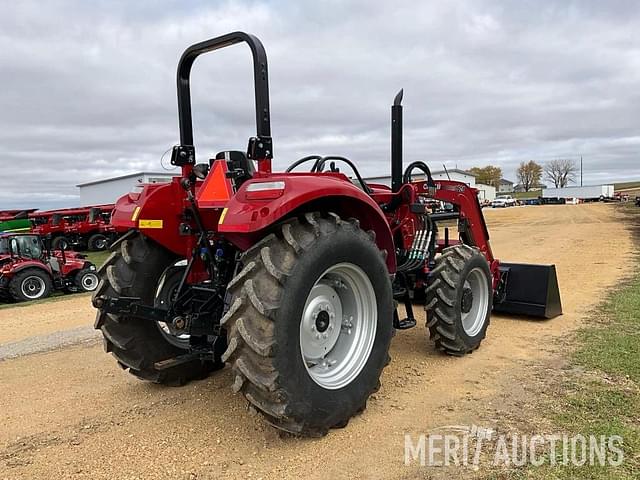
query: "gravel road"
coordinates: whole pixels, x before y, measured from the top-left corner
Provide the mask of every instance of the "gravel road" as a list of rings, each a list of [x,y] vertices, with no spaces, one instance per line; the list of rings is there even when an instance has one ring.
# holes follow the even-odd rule
[[[31,336],[21,340],[0,345],[0,361],[35,353],[45,352],[61,348],[82,344],[92,344],[100,341],[101,337],[100,333],[91,326],[83,326],[67,330],[59,331],[47,334]]]

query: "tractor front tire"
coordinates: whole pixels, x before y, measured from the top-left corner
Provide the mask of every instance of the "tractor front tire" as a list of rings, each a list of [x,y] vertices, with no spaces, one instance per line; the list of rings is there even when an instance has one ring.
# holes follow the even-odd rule
[[[47,298],[52,293],[52,280],[50,276],[44,269],[36,268],[28,268],[17,273],[11,280],[8,287],[9,293],[12,299],[17,302],[36,300]]]
[[[351,417],[366,409],[367,398],[379,388],[379,378],[389,359],[388,351],[393,332],[393,304],[391,283],[384,259],[372,236],[361,230],[357,220],[345,221],[332,214],[325,218],[316,213],[308,213],[299,219],[290,219],[243,254],[243,268],[230,283],[228,289],[232,296],[229,309],[221,320],[228,333],[228,348],[222,359],[232,364],[234,375],[233,391],[241,391],[252,407],[263,415],[267,422],[279,429],[301,436],[323,436],[331,428],[345,427]]]
[[[139,378],[156,383],[174,386],[180,386],[192,380],[205,378],[210,372],[223,366],[220,362],[196,359],[165,369],[156,369],[156,362],[173,358],[189,352],[171,344],[163,335],[158,324],[152,321],[121,315],[110,314],[99,310],[96,318],[95,327],[103,333],[105,350],[114,356],[122,368]],[[138,297],[147,305],[153,306],[158,282],[165,269],[176,261],[175,256],[164,248],[135,231],[131,231],[112,246],[113,252],[98,271],[100,282],[94,293],[93,300],[104,295],[114,297]]]
[[[79,292],[91,292],[95,291],[98,286],[99,282],[99,278],[96,271],[94,266],[93,269],[89,268],[82,269],[75,275],[74,282],[75,286]]]
[[[93,234],[88,238],[87,246],[89,251],[99,251],[106,250],[109,245],[109,241],[108,237],[102,234]]]
[[[441,256],[436,259],[436,267],[432,270],[426,292],[426,302],[425,307],[430,338],[435,342],[436,348],[450,355],[461,356],[478,348],[481,342],[485,338],[492,309],[492,278],[488,263],[482,253],[476,248],[461,244],[444,249]]]

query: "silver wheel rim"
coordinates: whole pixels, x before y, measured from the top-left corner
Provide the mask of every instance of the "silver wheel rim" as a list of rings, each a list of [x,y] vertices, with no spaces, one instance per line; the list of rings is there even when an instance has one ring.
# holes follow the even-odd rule
[[[326,270],[315,283],[306,300],[300,324],[300,344],[302,359],[307,371],[314,382],[326,389],[333,390],[347,386],[357,377],[367,363],[373,347],[377,326],[377,302],[372,283],[364,271],[359,267],[350,263],[339,263]]]
[[[158,321],[157,324],[160,331],[167,341],[178,348],[187,349],[190,347],[190,334],[178,334],[174,333],[166,322]],[[171,267],[168,268],[162,276],[156,290],[154,305],[154,307],[168,309],[169,307],[167,298],[171,299],[174,295],[173,291],[168,293],[165,299],[162,294],[165,287],[165,283],[167,279],[167,274],[171,268],[180,267],[186,267],[188,261],[182,260],[176,263]]]
[[[478,334],[482,328],[485,322],[489,299],[489,284],[485,273],[481,268],[477,267],[470,271],[464,283],[463,289],[463,300],[462,323],[464,331],[468,336],[472,337]],[[470,307],[467,312],[463,311],[465,302],[464,295],[469,293],[471,294]]]
[[[37,299],[43,296],[45,289],[45,284],[44,280],[40,277],[35,275],[31,275],[24,279],[21,285],[21,290],[24,296],[29,299]]]
[[[95,273],[87,273],[82,277],[81,282],[82,288],[86,291],[94,291],[97,287],[99,280]]]

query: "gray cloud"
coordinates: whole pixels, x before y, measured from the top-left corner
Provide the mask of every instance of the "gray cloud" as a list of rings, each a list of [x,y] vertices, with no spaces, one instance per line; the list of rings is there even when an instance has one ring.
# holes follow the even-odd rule
[[[264,42],[270,59],[272,118],[277,168],[283,168],[297,157],[311,153],[344,154],[356,160],[365,176],[389,172],[389,105],[397,89],[405,87],[405,160],[424,159],[438,167],[443,163],[464,168],[491,163],[500,165],[511,180],[519,161],[584,156],[586,183],[639,178],[637,113],[640,109],[640,12],[637,2],[556,1],[508,2],[476,1],[440,2],[295,2],[279,0],[271,2],[64,2],[20,2],[4,6],[0,22],[0,169],[2,177],[0,208],[37,206],[43,208],[76,204],[76,183],[142,169],[160,169],[160,156],[178,138],[175,93],[175,66],[181,52],[189,44],[234,30],[255,32]],[[195,136],[201,159],[227,148],[242,149],[253,132],[253,104],[249,52],[239,45],[197,61],[193,76]]]

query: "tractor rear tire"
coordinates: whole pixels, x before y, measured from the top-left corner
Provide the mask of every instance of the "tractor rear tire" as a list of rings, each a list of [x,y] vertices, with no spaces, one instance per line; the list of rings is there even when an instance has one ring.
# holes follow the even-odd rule
[[[230,283],[228,289],[232,296],[229,309],[220,322],[228,331],[228,348],[222,358],[232,364],[234,376],[233,391],[241,391],[252,407],[264,416],[267,422],[279,429],[301,436],[323,436],[331,428],[345,427],[351,417],[366,409],[367,398],[379,388],[379,377],[389,361],[388,349],[393,333],[393,304],[391,283],[384,259],[372,236],[361,230],[357,220],[345,221],[332,214],[325,218],[316,213],[308,213],[299,219],[290,219],[243,254],[243,268]]]
[[[444,249],[441,256],[437,258],[435,267],[432,271],[426,293],[427,326],[431,340],[435,342],[436,348],[450,355],[461,356],[478,348],[481,342],[485,338],[491,315],[493,294],[492,289],[492,278],[488,263],[482,253],[476,248],[461,244]]]
[[[38,268],[28,268],[15,274],[9,283],[8,289],[11,297],[14,301],[19,302],[37,300],[43,299],[49,297],[52,291],[52,280],[50,276],[45,270]]]
[[[107,236],[97,233],[99,234],[94,234],[90,236],[88,240],[87,245],[89,251],[99,251],[106,250],[109,245],[109,241]]]
[[[51,247],[52,250],[68,250],[69,246],[69,242],[67,238],[61,235],[56,237],[52,240]]]
[[[174,386],[184,385],[187,381],[206,378],[212,371],[222,367],[223,363],[196,359],[161,370],[155,367],[156,362],[173,358],[188,352],[173,345],[162,335],[159,325],[152,321],[121,315],[109,314],[99,310],[96,317],[95,328],[101,330],[104,338],[104,349],[113,355],[123,369],[127,369],[136,377],[156,383]],[[93,296],[94,300],[101,295],[112,296],[139,297],[145,304],[153,306],[158,282],[165,269],[177,260],[172,253],[135,231],[131,231],[112,246],[113,252],[97,272],[101,279]]]

